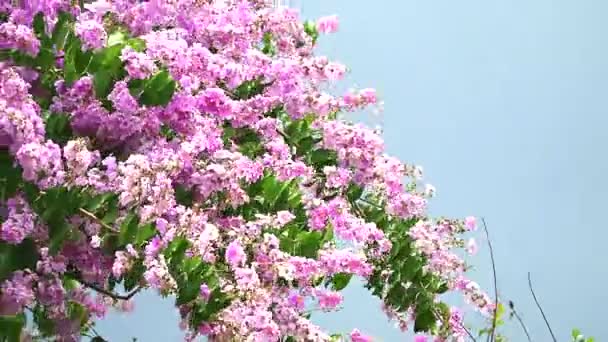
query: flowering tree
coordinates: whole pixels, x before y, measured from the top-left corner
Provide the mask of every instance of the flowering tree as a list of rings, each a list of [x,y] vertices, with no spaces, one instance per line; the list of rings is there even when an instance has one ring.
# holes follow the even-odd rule
[[[369,88],[336,96],[323,92],[323,86],[344,76],[346,67],[312,53],[320,34],[338,30],[336,16],[302,23],[293,9],[275,10],[262,0],[99,1],[89,4],[74,0],[4,1],[0,2],[0,50],[0,205],[2,209],[0,235],[0,340],[17,341],[29,325],[34,335],[68,342],[93,335],[95,319],[102,318],[109,307],[128,308],[131,298],[142,289],[153,289],[163,296],[173,296],[189,341],[203,334],[213,340],[256,341],[367,341],[371,339],[355,329],[349,336],[329,335],[309,321],[311,310],[339,310],[343,290],[354,275],[362,278],[370,292],[383,300],[383,310],[403,328],[435,336],[442,340],[463,340],[466,333],[460,311],[443,303],[439,297],[450,290],[462,293],[469,303],[485,314],[494,312],[495,303],[464,275],[466,267],[457,250],[466,247],[461,234],[475,228],[475,220],[429,219],[424,210],[433,188],[420,189],[420,169],[385,155],[382,139],[372,129],[346,122],[340,114],[377,104],[376,92]]]

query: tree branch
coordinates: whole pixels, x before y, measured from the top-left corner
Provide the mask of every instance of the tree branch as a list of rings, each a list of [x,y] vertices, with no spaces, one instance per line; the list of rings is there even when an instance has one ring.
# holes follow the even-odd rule
[[[130,299],[138,293],[143,288],[139,287],[139,286],[127,294],[125,295],[116,294],[116,293],[110,291],[98,286],[92,283],[87,282],[81,279],[75,279],[79,282],[86,287],[87,287],[97,292],[107,296],[114,299],[115,300],[125,300],[125,301]]]
[[[495,260],[493,250],[486,223],[484,218],[482,218],[482,222],[484,229],[490,254],[492,266],[493,274],[493,280],[495,299],[494,312],[493,316],[492,325],[491,335],[488,335],[487,340],[495,341],[498,309],[498,293],[497,276]]]
[[[511,312],[517,319],[524,332],[526,335],[529,342],[533,342],[532,341],[527,328],[523,321],[523,320],[515,309],[514,304],[512,301],[509,301],[509,306],[511,310]]]
[[[533,289],[531,278],[531,274],[532,273],[528,272],[528,282],[530,291],[537,306],[550,333],[554,342],[558,342],[554,334],[546,316],[537,298]]]

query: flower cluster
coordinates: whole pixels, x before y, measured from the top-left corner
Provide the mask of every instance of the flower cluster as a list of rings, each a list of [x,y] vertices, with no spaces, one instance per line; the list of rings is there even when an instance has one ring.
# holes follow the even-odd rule
[[[461,236],[475,221],[434,220],[426,215],[426,203],[433,190],[418,190],[420,170],[386,155],[382,138],[366,126],[344,122],[339,113],[379,105],[375,90],[368,88],[338,96],[323,92],[326,84],[343,78],[346,66],[313,54],[320,33],[333,33],[340,27],[336,15],[303,24],[293,9],[273,9],[263,0],[96,1],[80,7],[77,1],[57,0],[1,6],[4,21],[0,26],[0,47],[9,60],[0,65],[0,208],[3,212],[0,233],[0,269],[0,314],[15,320],[10,329],[23,329],[28,308],[41,335],[69,342],[91,332],[95,319],[103,317],[109,307],[131,310],[131,298],[142,289],[153,289],[164,295],[174,295],[189,341],[203,334],[213,340],[274,341],[330,341],[336,339],[312,323],[308,312],[340,310],[342,292],[354,275],[384,301],[383,309],[405,329],[412,320],[417,331],[460,339],[462,315],[439,301],[445,290],[459,291],[482,312],[493,311],[491,301],[464,273],[466,266],[455,250],[465,246]],[[356,329],[345,338],[358,342],[372,339]],[[118,295],[117,287],[129,291]]]

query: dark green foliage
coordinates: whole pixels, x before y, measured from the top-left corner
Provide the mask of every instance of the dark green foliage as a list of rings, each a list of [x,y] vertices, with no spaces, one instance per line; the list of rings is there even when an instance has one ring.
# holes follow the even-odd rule
[[[73,134],[70,125],[70,119],[68,115],[59,113],[52,113],[46,112],[44,116],[45,122],[46,138],[51,140],[58,144],[63,145],[73,137]]]
[[[4,201],[5,200],[13,196],[17,190],[19,185],[21,182],[21,171],[19,167],[14,166],[14,161],[13,159],[7,150],[2,149],[0,152],[0,200]]]
[[[19,342],[20,340],[21,333],[26,324],[26,318],[24,313],[14,316],[0,316],[0,342]]]
[[[16,245],[0,242],[0,282],[9,277],[11,273],[17,270],[28,268],[31,269],[35,269],[36,263],[39,257],[34,243],[31,239],[26,239],[19,244]]]
[[[139,97],[139,103],[143,105],[154,106],[160,106],[168,104],[171,99],[176,88],[176,83],[165,69],[150,78],[143,81],[141,87],[142,87],[141,94]]]

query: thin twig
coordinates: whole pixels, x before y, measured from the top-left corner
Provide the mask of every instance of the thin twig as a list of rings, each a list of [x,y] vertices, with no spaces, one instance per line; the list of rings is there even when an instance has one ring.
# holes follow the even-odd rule
[[[482,218],[482,222],[486,236],[487,242],[489,249],[491,259],[493,274],[493,279],[495,299],[494,312],[493,316],[492,325],[491,335],[488,335],[487,340],[495,341],[496,330],[498,309],[498,292],[497,277],[495,260],[493,250],[486,223],[484,218]]]
[[[383,207],[377,204],[367,200],[368,199],[360,198],[356,201],[360,201],[378,209],[384,209]]]
[[[468,328],[466,328],[462,322],[458,321],[459,326],[466,332],[473,342],[477,342],[476,338],[474,336]],[[445,324],[446,323],[444,319],[440,313],[435,310],[433,310],[433,313],[437,319],[438,319],[443,323]]]
[[[509,306],[513,315],[517,318],[518,321],[523,330],[526,335],[529,342],[533,342],[532,341],[527,328],[523,321],[523,320],[515,309],[514,304],[512,301],[509,301]]]
[[[125,295],[122,295],[114,293],[96,285],[85,281],[80,279],[77,279],[81,284],[89,288],[116,300],[125,300],[125,301],[130,299],[139,292],[142,288],[138,287],[129,293]]]
[[[528,272],[528,282],[530,291],[537,306],[550,333],[554,342],[558,342],[554,334],[546,316],[537,298],[533,289],[531,278],[531,274],[532,273]]]
[[[94,214],[90,212],[83,208],[79,208],[80,213],[81,213],[97,222],[99,224],[103,227],[111,231],[116,232],[118,231],[112,227],[104,222]]]

